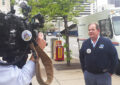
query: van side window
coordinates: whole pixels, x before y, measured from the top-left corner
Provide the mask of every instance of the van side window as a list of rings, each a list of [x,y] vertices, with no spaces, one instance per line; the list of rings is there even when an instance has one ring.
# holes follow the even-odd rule
[[[2,5],[5,5],[5,0],[2,0]]]
[[[112,23],[115,34],[116,35],[120,35],[120,16],[115,16],[113,17],[112,18]]]
[[[112,38],[112,31],[110,21],[109,19],[102,19],[104,20],[99,20],[100,32],[100,33],[102,36]]]

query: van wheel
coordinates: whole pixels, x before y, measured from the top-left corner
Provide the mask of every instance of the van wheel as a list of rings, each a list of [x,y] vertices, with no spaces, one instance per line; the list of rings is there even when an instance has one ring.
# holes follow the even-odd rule
[[[118,75],[120,75],[120,59],[116,67],[115,73]]]

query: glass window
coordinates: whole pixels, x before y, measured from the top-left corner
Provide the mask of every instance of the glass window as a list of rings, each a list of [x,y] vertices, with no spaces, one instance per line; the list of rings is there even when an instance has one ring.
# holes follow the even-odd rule
[[[115,34],[118,35],[120,35],[120,16],[116,16],[112,18],[113,25]]]
[[[109,19],[105,19],[103,20],[99,20],[100,32],[102,36],[108,37],[112,38],[112,31],[110,21]]]
[[[120,0],[116,0],[115,3],[115,7],[120,7]]]
[[[115,0],[108,0],[108,3],[111,4],[115,4]]]
[[[5,5],[5,0],[2,0],[2,5]]]

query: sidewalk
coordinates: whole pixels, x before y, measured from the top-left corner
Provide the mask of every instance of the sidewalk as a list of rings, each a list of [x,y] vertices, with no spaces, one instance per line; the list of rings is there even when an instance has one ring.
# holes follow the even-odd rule
[[[85,85],[84,82],[84,78],[82,72],[80,68],[79,60],[75,59],[72,59],[71,61],[71,65],[69,66],[67,66],[66,61],[53,61],[54,69],[55,73],[54,74],[54,80],[57,82],[54,82],[50,85]]]
[[[53,81],[51,85],[85,85],[84,82],[83,74],[82,73],[80,69],[80,64],[79,66],[78,60],[72,60],[71,62],[71,66],[67,67],[69,66],[67,66],[65,61],[54,61],[53,59],[54,73],[54,77]],[[33,85],[38,85],[37,80],[36,82],[35,76],[33,80]],[[44,72],[44,70],[42,69],[43,74]],[[44,77],[44,74],[43,75]]]
[[[80,64],[79,59],[72,59],[71,61],[71,65],[69,66],[67,66],[67,64],[66,60],[62,61],[58,61],[52,60],[54,69],[54,78],[52,83],[50,84],[53,85],[85,85],[84,81],[84,77],[82,71],[80,67]],[[119,85],[120,83],[120,77],[115,75],[112,75],[112,85]],[[34,77],[32,81],[32,85],[39,85],[37,82],[36,77]],[[51,51],[49,49],[45,48],[45,52],[51,57]],[[43,66],[41,66],[41,71],[44,78],[45,76],[45,71]]]
[[[54,78],[52,83],[50,84],[53,85],[86,85],[84,83],[84,79],[83,74],[80,68],[80,63],[78,59],[72,59],[71,61],[71,65],[69,66],[67,66],[67,64],[66,60],[62,61],[56,61],[52,59],[54,70]],[[32,84],[35,85],[39,85],[36,80],[36,77],[34,77],[32,81]],[[49,49],[45,48],[45,52],[51,57],[51,51]],[[43,74],[44,77],[45,75],[45,71],[43,67],[44,66],[41,66],[41,70]]]

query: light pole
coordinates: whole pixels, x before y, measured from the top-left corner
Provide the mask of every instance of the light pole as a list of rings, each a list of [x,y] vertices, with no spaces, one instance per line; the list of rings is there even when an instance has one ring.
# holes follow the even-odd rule
[[[60,17],[57,18],[58,22],[57,21],[58,25],[58,35],[60,41],[60,33],[61,21],[62,18]]]
[[[60,39],[60,18],[59,20],[59,24],[58,22],[59,26],[59,33],[58,31],[59,37],[59,41]]]

